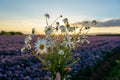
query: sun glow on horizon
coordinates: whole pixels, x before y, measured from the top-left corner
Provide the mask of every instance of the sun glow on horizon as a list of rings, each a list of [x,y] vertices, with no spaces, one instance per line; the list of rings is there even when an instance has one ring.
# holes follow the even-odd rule
[[[1,21],[0,24],[0,30],[3,31],[1,30],[6,31],[17,31],[27,34],[31,34],[32,28],[35,28],[37,33],[40,34],[45,34],[44,29],[46,25],[44,24],[46,24],[45,20],[39,20],[35,19],[37,20],[15,20]],[[115,34],[120,34],[120,26],[115,27],[113,26],[109,27],[91,27],[91,28],[88,34],[98,34],[107,33],[108,35],[108,33],[112,34],[117,33]]]

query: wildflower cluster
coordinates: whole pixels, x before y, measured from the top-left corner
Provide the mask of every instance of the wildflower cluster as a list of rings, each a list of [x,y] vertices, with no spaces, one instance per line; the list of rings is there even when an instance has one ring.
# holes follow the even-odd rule
[[[80,58],[75,59],[75,53],[72,52],[73,49],[78,49],[80,45],[81,46],[84,45],[89,44],[89,42],[86,35],[90,29],[90,27],[95,25],[96,23],[96,21],[94,20],[91,22],[87,22],[87,21],[83,23],[82,27],[72,27],[69,22],[67,18],[64,18],[63,21],[64,25],[60,25],[60,23],[55,21],[59,20],[58,19],[62,17],[62,15],[61,15],[55,19],[51,25],[48,24],[48,19],[50,18],[49,14],[46,14],[44,15],[46,19],[46,24],[47,24],[45,28],[45,37],[39,37],[35,43],[34,47],[34,51],[33,49],[31,50],[31,47],[30,44],[32,40],[32,36],[34,36],[36,32],[35,28],[32,29],[32,35],[29,35],[25,37],[25,45],[21,50],[22,52],[26,50],[30,50],[33,51],[32,52],[40,61],[43,65],[43,69],[50,71],[52,75],[51,79],[54,80],[66,80],[64,79],[68,76],[67,75],[71,70],[71,66],[73,66],[76,62],[80,60]],[[55,26],[52,25],[56,24],[55,25]],[[57,35],[55,34],[58,33]]]

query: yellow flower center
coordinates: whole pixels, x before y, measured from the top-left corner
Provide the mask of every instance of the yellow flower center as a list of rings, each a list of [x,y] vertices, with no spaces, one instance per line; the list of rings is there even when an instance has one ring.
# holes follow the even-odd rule
[[[42,43],[39,47],[40,49],[44,49],[44,45]]]

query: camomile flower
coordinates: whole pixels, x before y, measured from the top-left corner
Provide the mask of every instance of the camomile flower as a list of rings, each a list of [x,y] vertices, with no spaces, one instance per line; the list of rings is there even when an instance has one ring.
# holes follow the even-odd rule
[[[53,27],[51,26],[47,27],[46,26],[45,32],[46,30],[46,35],[50,35],[53,31]]]
[[[81,39],[80,42],[82,45],[86,45],[90,43],[91,42],[86,39]]]
[[[59,22],[56,22],[56,23],[57,28],[60,24]]]
[[[87,40],[88,36],[84,35],[83,35],[80,40],[80,42],[83,46],[84,45],[91,43]]]
[[[47,53],[47,46],[46,45],[47,41],[44,39],[39,39],[41,40],[37,40],[36,44],[35,42],[35,47],[36,49],[35,50],[37,51],[37,55],[39,52],[40,54]]]
[[[30,44],[26,44],[28,45],[25,45],[25,48],[29,50],[31,49],[31,45]]]
[[[71,39],[69,35],[70,34],[66,34],[66,46],[71,47],[72,46]]]
[[[24,44],[26,45],[22,48],[21,49],[22,54],[25,50],[30,50],[31,49],[31,45],[29,44]]]
[[[62,47],[66,46],[66,41],[62,41],[64,42],[60,43],[61,48]]]
[[[61,14],[60,17],[63,17]]]
[[[85,29],[90,29],[91,22],[89,21],[84,21],[83,24],[84,27],[85,25]]]
[[[96,19],[95,21],[94,19],[91,23],[91,26],[95,26],[97,23]]]
[[[58,53],[60,55],[64,55],[64,51],[63,50],[59,50]]]
[[[29,44],[31,40],[32,40],[31,35],[29,35],[25,37],[25,44]]]
[[[87,23],[88,25],[88,21],[83,21],[82,24],[82,26],[86,26]]]
[[[73,32],[74,30],[74,28],[73,27],[69,27],[67,28],[69,32]]]
[[[24,47],[22,48],[21,49],[22,54],[25,50],[25,47]]]
[[[70,27],[70,26],[69,22],[66,22],[65,25],[66,28]]]
[[[64,26],[62,26],[64,25],[60,26],[61,32],[66,32],[66,30]]]
[[[55,41],[53,39],[50,43],[50,47],[52,48],[55,47]]]
[[[66,18],[64,18],[63,21],[66,25],[68,23],[68,19]]]
[[[68,40],[68,42],[71,38],[69,34],[67,32],[66,36],[66,40]]]
[[[44,16],[47,18],[50,18],[49,14],[47,12]]]
[[[67,40],[66,43],[66,47],[70,47],[71,49],[72,45],[72,44],[70,40]]]
[[[60,27],[60,23],[58,22],[56,22],[56,30],[57,32],[59,25]]]
[[[48,39],[47,42],[47,46],[51,48],[54,48],[55,46],[55,41],[52,39]]]

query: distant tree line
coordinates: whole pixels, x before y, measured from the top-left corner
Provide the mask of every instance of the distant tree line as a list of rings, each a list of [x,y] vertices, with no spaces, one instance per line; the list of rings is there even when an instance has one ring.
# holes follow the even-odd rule
[[[0,35],[23,35],[23,33],[21,32],[16,32],[12,31],[8,32],[4,31],[2,31],[1,30]]]

